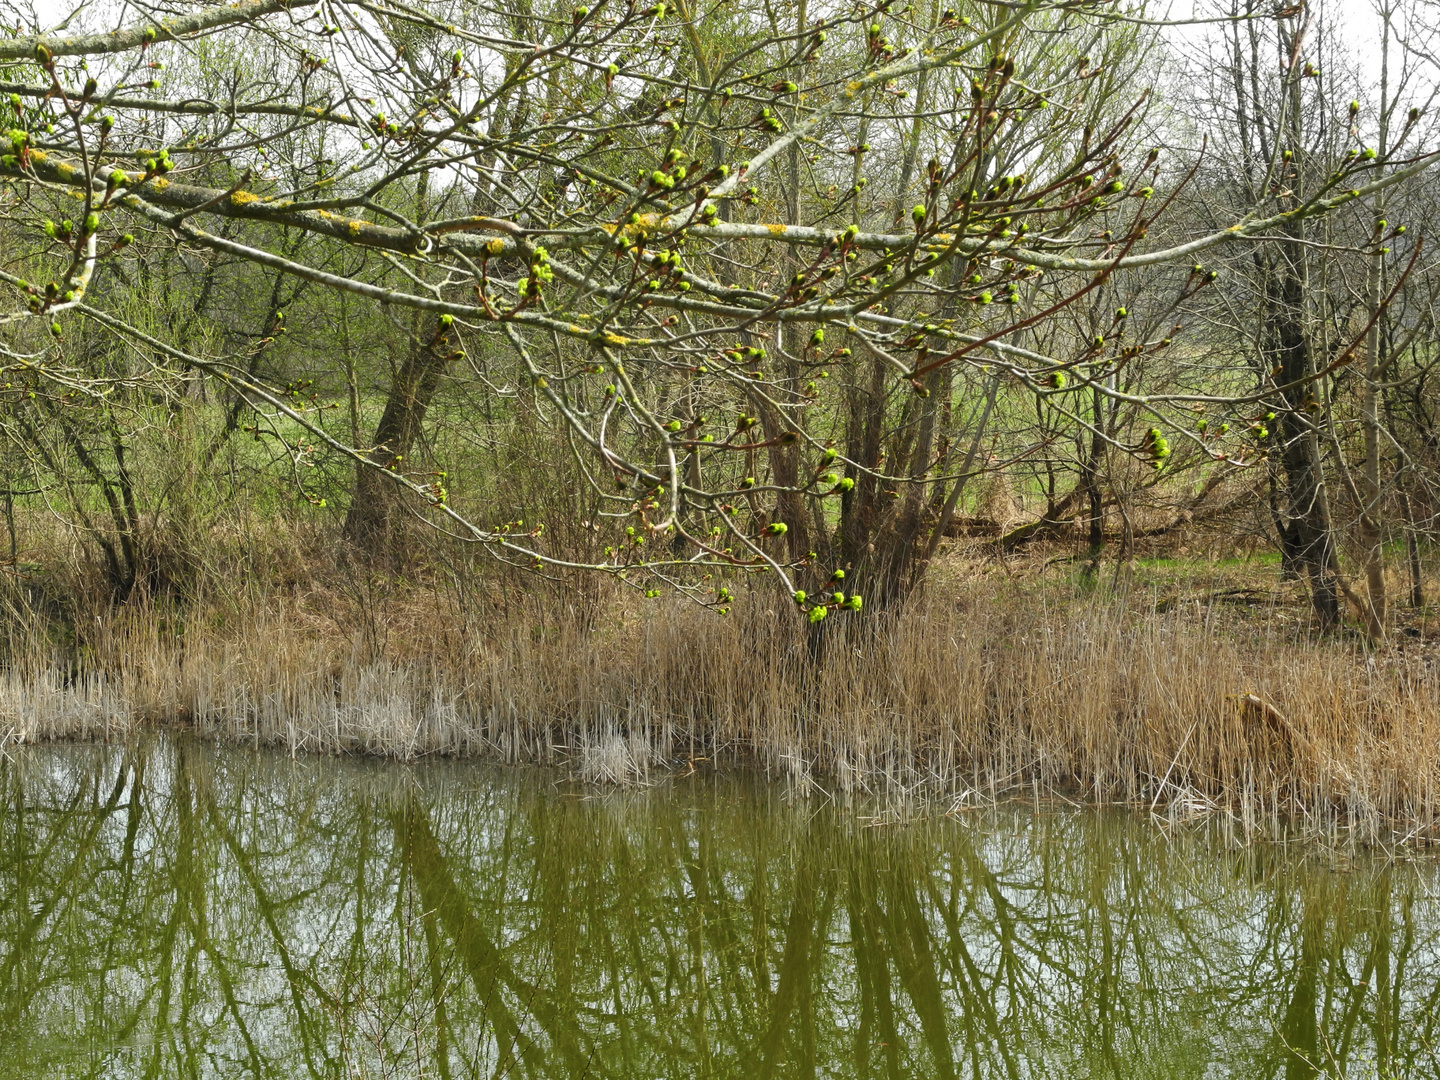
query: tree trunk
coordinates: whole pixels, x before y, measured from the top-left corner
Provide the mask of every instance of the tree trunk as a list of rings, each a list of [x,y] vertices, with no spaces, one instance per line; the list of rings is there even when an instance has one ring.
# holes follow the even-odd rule
[[[1402,482],[1398,485],[1401,508],[1406,527],[1407,555],[1410,577],[1410,606],[1414,609],[1420,609],[1424,606],[1423,579],[1418,540],[1418,531],[1415,523],[1412,504],[1406,485]]]
[[[1265,278],[1265,309],[1269,331],[1262,354],[1271,359],[1277,384],[1291,387],[1280,393],[1271,442],[1279,441],[1286,484],[1282,547],[1308,578],[1313,609],[1327,631],[1339,623],[1340,609],[1335,546],[1322,470],[1317,423],[1312,417],[1322,416],[1319,385],[1312,381],[1318,372],[1305,326],[1307,269],[1302,222],[1286,227],[1287,239],[1278,243],[1278,254]]]
[[[1318,434],[1308,409],[1315,387],[1306,384],[1282,393],[1282,409],[1277,413],[1275,435],[1280,440],[1286,484],[1287,533],[1281,536],[1295,564],[1307,574],[1313,607],[1325,630],[1339,623],[1340,612],[1334,541],[1320,461]],[[1303,257],[1299,245],[1287,245],[1274,323],[1273,345],[1279,368],[1278,382],[1285,385],[1313,377],[1314,370],[1299,313],[1303,298],[1303,271],[1296,262]]]
[[[1379,415],[1380,383],[1384,380],[1387,363],[1381,329],[1385,279],[1383,259],[1377,252],[1367,266],[1366,305],[1370,323],[1366,336],[1366,351],[1361,403],[1365,459],[1360,478],[1359,530],[1366,578],[1367,629],[1372,640],[1381,641],[1385,637],[1388,615],[1382,528],[1383,492],[1381,481],[1381,427]],[[1389,20],[1384,19],[1381,57],[1381,101],[1388,100],[1388,50]],[[1383,159],[1388,153],[1388,112],[1382,110],[1377,150]],[[1386,198],[1383,192],[1376,197],[1374,212],[1377,223],[1385,217]],[[1378,244],[1384,231],[1376,224],[1373,236]]]
[[[1100,427],[1104,423],[1102,394],[1098,388],[1092,391],[1092,428],[1090,442],[1083,468],[1083,483],[1088,499],[1087,562],[1084,572],[1085,578],[1093,580],[1098,572],[1101,556],[1105,547],[1103,502],[1099,476],[1100,459],[1103,452],[1103,440]]]
[[[435,348],[417,341],[412,346],[393,384],[366,459],[374,465],[394,471],[402,471],[419,434],[429,406],[439,385],[447,358]],[[403,509],[403,499],[395,483],[370,465],[357,465],[356,484],[344,527],[344,538],[366,553],[377,557],[395,553],[395,535]]]

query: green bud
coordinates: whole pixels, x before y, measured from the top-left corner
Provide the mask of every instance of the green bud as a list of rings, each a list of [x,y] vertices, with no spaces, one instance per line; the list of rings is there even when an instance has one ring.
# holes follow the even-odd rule
[[[803,604],[808,596],[804,590],[796,590],[792,596],[797,604]]]

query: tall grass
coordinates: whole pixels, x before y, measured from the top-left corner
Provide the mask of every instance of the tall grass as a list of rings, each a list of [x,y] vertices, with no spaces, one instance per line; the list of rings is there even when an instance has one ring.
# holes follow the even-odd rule
[[[591,618],[567,618],[532,596],[483,616],[421,588],[389,598],[382,635],[359,593],[243,597],[200,604],[179,619],[145,604],[95,615],[80,645],[34,629],[30,641],[11,641],[9,663],[0,679],[0,742],[72,738],[115,739],[153,725],[188,727],[210,738],[324,753],[492,755],[508,761],[559,764],[592,781],[635,782],[675,770],[748,762],[829,791],[921,794],[959,804],[1020,793],[1234,815],[1252,829],[1283,815],[1377,839],[1392,833],[1434,839],[1440,813],[1440,667],[1432,654],[1372,654],[1333,640],[1309,639],[1264,619],[1240,626],[1194,604],[1163,612],[1125,600],[1037,588],[1007,592],[980,579],[962,589],[936,588],[895,615],[858,617],[836,628],[816,661],[792,612],[758,592],[726,616],[661,600],[637,605],[607,593]]]

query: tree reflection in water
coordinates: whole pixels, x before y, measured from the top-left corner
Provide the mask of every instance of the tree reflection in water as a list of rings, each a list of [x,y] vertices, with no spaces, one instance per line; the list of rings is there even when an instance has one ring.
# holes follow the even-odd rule
[[[0,1076],[509,1077],[1192,1077],[1439,1076],[1440,917],[1434,864],[1292,847],[1228,847],[1221,826],[1169,832],[1131,815],[1010,809],[881,829],[866,828],[854,810],[787,798],[781,789],[740,781],[686,781],[648,792],[596,795],[553,786],[554,776],[442,763],[420,767],[286,758],[160,739],[119,748],[63,746],[26,749],[0,767]]]

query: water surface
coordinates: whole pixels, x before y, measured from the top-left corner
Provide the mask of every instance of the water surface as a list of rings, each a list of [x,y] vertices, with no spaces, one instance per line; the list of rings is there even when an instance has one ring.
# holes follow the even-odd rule
[[[1007,808],[876,827],[860,809],[798,797],[752,780],[693,777],[641,792],[598,794],[557,784],[554,774],[439,762],[414,767],[214,749],[192,741],[154,740],[126,747],[58,746],[13,750],[0,771],[0,1075],[18,1077],[1018,1077],[1439,1077],[1440,905],[1434,864],[1294,845],[1232,846],[1218,825],[1168,830],[1139,815]]]

